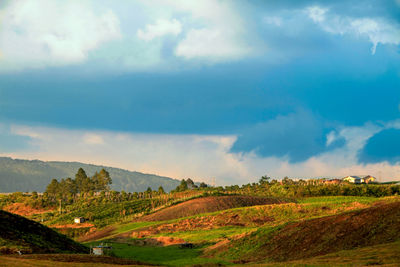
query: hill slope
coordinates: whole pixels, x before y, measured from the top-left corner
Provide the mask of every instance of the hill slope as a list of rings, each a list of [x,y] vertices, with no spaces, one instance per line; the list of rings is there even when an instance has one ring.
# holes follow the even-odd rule
[[[159,221],[175,219],[199,214],[235,208],[242,207],[260,205],[271,204],[284,203],[284,201],[276,198],[269,198],[259,197],[245,196],[233,195],[231,196],[221,196],[207,197],[199,198],[187,201],[164,209],[152,214],[146,216],[140,219],[146,221]]]
[[[0,192],[31,191],[43,192],[53,177],[59,179],[69,177],[73,178],[79,168],[83,168],[88,175],[92,175],[96,172],[104,168],[109,172],[113,182],[111,188],[118,191],[123,190],[133,192],[145,191],[149,186],[156,190],[160,185],[167,191],[174,189],[179,183],[179,181],[171,178],[137,172],[133,172],[117,168],[108,167],[74,162],[47,162],[36,160],[27,160],[13,159],[5,157],[0,157]]]
[[[28,253],[88,253],[88,248],[70,239],[39,223],[30,220],[18,215],[12,214],[6,211],[0,210],[0,252],[6,252],[10,250],[21,250]]]
[[[341,214],[292,223],[274,228],[262,228],[246,237],[232,242],[231,244],[217,248],[208,252],[209,255],[218,255],[244,262],[265,260],[278,261],[294,260],[312,257],[338,251],[392,242],[400,239],[400,202],[396,202]]]

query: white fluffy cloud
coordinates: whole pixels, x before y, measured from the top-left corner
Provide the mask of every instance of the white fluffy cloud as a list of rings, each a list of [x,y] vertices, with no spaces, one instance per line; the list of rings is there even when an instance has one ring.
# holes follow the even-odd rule
[[[185,23],[182,25],[183,29],[182,34],[183,38],[179,40],[175,50],[175,55],[186,60],[196,60],[211,63],[236,60],[252,54],[254,48],[247,41],[249,31],[244,21],[241,16],[237,11],[233,2],[216,0],[191,1],[179,0],[156,1],[148,1],[147,5],[161,9],[164,9],[172,14],[180,14],[184,19]]]
[[[43,0],[32,1],[24,0],[17,0],[9,2],[0,12],[1,27],[0,34],[0,49],[1,53],[0,68],[4,70],[30,68],[37,68],[49,66],[57,66],[69,64],[80,63],[86,60],[89,52],[97,48],[103,43],[121,38],[119,19],[110,9],[95,11],[90,1],[77,1]]]
[[[309,17],[315,22],[321,22],[325,20],[325,15],[327,11],[327,9],[316,6],[311,6],[313,7],[308,7],[307,9]]]
[[[237,3],[217,0],[188,1],[182,0],[135,0],[123,2],[99,1],[90,0],[86,1],[39,0],[35,1],[23,0],[8,1],[0,10],[0,71],[4,72],[34,68],[43,68],[96,62],[96,65],[90,65],[92,69],[107,68],[114,70],[144,71],[151,70],[173,69],[194,60],[198,63],[211,64],[240,59],[252,54],[255,50],[254,43],[249,41],[249,28],[238,11]],[[132,11],[128,17],[122,9]],[[168,40],[163,40],[163,36],[169,36]]]
[[[344,35],[344,34],[353,35],[360,37],[366,37],[372,44],[371,53],[375,54],[378,44],[385,44],[400,45],[400,25],[393,22],[390,22],[382,18],[371,18],[367,17],[361,18],[342,16],[330,13],[328,9],[317,6],[307,7],[306,11],[309,17],[316,23],[320,25],[322,29],[333,34],[337,34]]]
[[[140,39],[147,41],[153,40],[155,38],[161,37],[167,35],[171,35],[176,36],[180,34],[182,30],[182,25],[178,20],[174,19],[170,20],[164,19],[158,19],[154,24],[150,24],[146,25],[145,29],[139,29],[137,32],[137,37]]]
[[[250,53],[250,48],[247,48],[245,44],[240,44],[241,40],[235,40],[234,34],[226,33],[226,29],[213,28],[213,29],[204,28],[202,29],[194,29],[189,31],[186,36],[178,45],[175,51],[175,54],[186,59],[206,59],[211,62],[220,61],[239,59]]]

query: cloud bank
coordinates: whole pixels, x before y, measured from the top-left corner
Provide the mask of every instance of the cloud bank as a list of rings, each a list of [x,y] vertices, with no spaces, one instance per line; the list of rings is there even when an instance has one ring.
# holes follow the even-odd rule
[[[32,159],[68,161],[79,161],[87,163],[100,164],[168,176],[180,179],[190,177],[198,181],[205,181],[211,183],[214,177],[219,185],[242,184],[257,181],[262,175],[267,174],[275,178],[282,178],[286,176],[297,178],[328,177],[341,177],[352,174],[369,174],[377,176],[383,180],[394,180],[400,178],[400,167],[399,163],[380,162],[358,163],[358,152],[363,149],[369,138],[381,129],[377,126],[369,124],[359,127],[348,127],[339,131],[338,135],[346,140],[345,145],[319,154],[301,162],[291,162],[285,157],[270,156],[262,157],[252,152],[244,154],[240,153],[232,153],[231,149],[237,137],[226,135],[178,135],[156,134],[133,134],[105,131],[70,130],[54,128],[14,125],[10,127],[12,133],[19,138],[30,138],[30,144],[35,150],[27,148],[11,152],[1,151],[0,155]]]

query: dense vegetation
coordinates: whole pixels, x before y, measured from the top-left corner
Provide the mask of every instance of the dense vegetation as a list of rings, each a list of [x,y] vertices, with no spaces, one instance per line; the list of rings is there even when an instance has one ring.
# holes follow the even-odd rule
[[[131,192],[137,192],[146,190],[149,186],[153,188],[157,188],[161,186],[168,192],[179,185],[179,181],[171,178],[137,172],[133,172],[121,169],[74,162],[47,162],[36,160],[25,160],[13,159],[5,157],[0,157],[0,192],[17,192],[15,191],[28,192],[36,191],[39,192],[44,192],[47,186],[53,178],[62,178],[73,177],[78,169],[82,168],[86,171],[88,175],[92,175],[104,168],[109,173],[113,180],[111,190]]]
[[[379,197],[396,195],[400,194],[400,184],[379,184],[375,183],[367,184],[354,184],[343,181],[339,183],[331,184],[328,180],[324,179],[294,180],[286,177],[282,181],[272,180],[267,176],[262,176],[258,183],[247,184],[240,187],[237,185],[216,188],[212,190],[218,190],[222,192],[253,195],[282,197],[293,198],[297,198],[317,196],[366,196]]]
[[[0,210],[0,253],[11,253],[15,250],[23,251],[24,253],[28,252],[43,253],[67,253],[65,252],[73,253],[88,253],[88,248],[74,241],[39,223],[27,219],[23,217]]]

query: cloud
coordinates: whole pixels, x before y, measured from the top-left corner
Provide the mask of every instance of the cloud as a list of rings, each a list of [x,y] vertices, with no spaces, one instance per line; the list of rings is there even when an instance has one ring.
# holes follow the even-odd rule
[[[191,1],[180,0],[178,1],[153,1],[152,4],[160,5],[165,5],[181,13],[186,14],[184,27],[186,28],[183,39],[179,41],[173,54],[186,60],[196,60],[211,63],[215,63],[240,59],[245,57],[251,55],[255,48],[248,42],[249,31],[240,13],[236,11],[236,7],[232,2],[215,0]]]
[[[313,7],[308,7],[307,10],[309,17],[315,22],[323,22],[325,19],[325,15],[328,10],[329,9],[319,7],[317,6],[311,6]]]
[[[258,124],[247,129],[239,136],[232,148],[232,152],[253,152],[262,157],[277,157],[286,159],[292,163],[304,161],[321,153],[337,147],[343,145],[343,140],[340,136],[333,138],[336,132],[324,128],[321,124],[311,113],[302,111],[284,116],[280,115],[274,119]]]
[[[358,151],[363,148],[365,142],[381,128],[372,124],[368,124],[358,127],[345,127],[337,133],[346,140],[345,144],[318,154],[300,162],[291,162],[286,158],[273,156],[263,157],[251,151],[247,153],[232,153],[231,149],[238,137],[232,135],[150,134],[125,133],[113,131],[102,131],[74,130],[46,127],[15,125],[9,130],[12,135],[31,135],[29,143],[35,150],[28,147],[15,150],[0,150],[0,155],[18,158],[65,161],[74,161],[118,167],[130,170],[169,176],[180,179],[190,177],[197,181],[205,181],[210,183],[214,177],[219,185],[240,184],[257,181],[261,176],[267,174],[275,178],[282,178],[286,176],[294,178],[339,177],[352,174],[380,176],[384,180],[398,179],[400,171],[400,165],[386,162],[366,163],[359,163],[357,159]],[[86,142],[87,136],[94,136],[103,140],[103,144],[99,146]]]
[[[241,44],[241,41],[235,38],[234,34],[226,33],[224,29],[213,28],[213,29],[204,28],[200,29],[190,30],[187,35],[178,45],[175,51],[175,55],[182,57],[188,60],[193,59],[206,59],[211,62],[215,62],[239,59],[249,54],[251,50],[247,48],[245,44]]]
[[[306,7],[305,11],[311,19],[320,26],[325,31],[333,34],[346,35],[351,35],[361,37],[366,37],[372,44],[371,53],[375,54],[378,44],[383,44],[400,45],[400,25],[397,23],[378,17],[379,18],[371,17],[357,17],[343,16],[332,13],[327,9],[317,6]]]
[[[98,11],[87,1],[67,1],[39,0],[34,2],[25,0],[11,1],[0,12],[0,19],[2,23],[0,34],[0,49],[2,53],[0,64],[0,70],[19,70],[25,68],[40,68],[48,66],[59,66],[84,62],[88,57],[89,52],[98,48],[101,44],[121,38],[118,17],[109,9]]]
[[[400,129],[391,128],[383,130],[370,138],[364,148],[360,151],[358,156],[361,163],[379,163],[385,161],[393,165],[400,162]]]
[[[278,27],[282,26],[283,20],[281,17],[277,16],[266,16],[263,18],[263,22],[267,24],[273,25]]]
[[[251,175],[245,167],[238,163],[239,159],[236,155],[227,152],[236,138],[232,136],[204,135],[184,135],[121,133],[123,132],[103,131],[72,130],[46,127],[36,127],[17,125],[12,131],[36,136],[30,141],[39,150],[7,151],[0,151],[0,155],[22,158],[64,161],[75,161],[112,166],[149,173],[154,173],[182,179],[190,177],[198,181],[211,182],[213,177],[217,178],[219,184],[226,184],[232,181],[239,181]]]
[[[91,133],[83,135],[83,139],[84,143],[89,144],[96,145],[100,145],[104,144],[104,142],[103,138],[99,135]]]
[[[180,34],[182,30],[182,25],[178,20],[174,19],[170,20],[163,19],[159,19],[153,24],[147,24],[144,30],[140,29],[137,32],[137,36],[138,38],[143,40],[148,41],[167,35],[171,35],[176,36]]]

